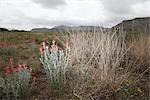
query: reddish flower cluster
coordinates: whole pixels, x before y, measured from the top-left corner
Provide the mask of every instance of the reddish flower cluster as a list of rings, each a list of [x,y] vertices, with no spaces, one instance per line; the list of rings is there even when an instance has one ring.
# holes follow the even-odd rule
[[[42,42],[40,47],[39,50],[42,56],[44,53],[44,51],[46,47],[46,43],[44,42]]]
[[[70,52],[70,47],[68,42],[67,41],[65,45],[66,49],[68,49]]]
[[[41,55],[45,54],[44,53],[44,51],[46,48],[49,49],[51,52],[54,51],[52,52],[56,51],[57,52],[59,48],[55,43],[54,39],[52,42],[51,48],[50,49],[48,45],[46,45],[46,42],[42,42],[40,47],[39,50]]]
[[[9,67],[6,67],[5,72],[6,75],[12,74],[18,72],[24,71],[25,70],[29,70],[30,73],[32,70],[31,68],[28,68],[26,64],[18,64],[18,66],[14,67],[13,66]]]
[[[50,48],[49,47],[46,43],[47,42],[42,42],[40,47],[39,50],[41,55],[43,55],[45,50],[46,49],[47,49],[51,52],[58,52],[59,48],[60,49],[54,40],[53,39],[52,44]],[[70,53],[70,47],[68,42],[66,42],[65,45],[66,51],[67,49]]]
[[[52,44],[50,50],[52,52],[56,51],[57,52],[59,47],[55,44],[55,41],[53,39]]]
[[[14,45],[16,44],[12,43],[0,42],[0,48],[6,48]]]

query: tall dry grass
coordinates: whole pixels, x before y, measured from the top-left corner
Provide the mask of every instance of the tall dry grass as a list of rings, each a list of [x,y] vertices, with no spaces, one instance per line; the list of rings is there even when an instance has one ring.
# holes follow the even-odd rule
[[[74,32],[69,34],[67,38],[67,39],[70,43],[70,47],[71,49],[70,54],[70,58],[68,68],[68,78],[70,81],[71,86],[73,91],[73,94],[77,97],[81,99],[94,98],[106,97],[105,95],[110,96],[108,95],[112,95],[115,90],[121,87],[121,86],[125,81],[130,80],[130,75],[132,71],[130,67],[131,67],[130,61],[128,59],[127,53],[129,51],[133,44],[132,44],[128,47],[126,46],[125,39],[125,34],[121,32],[117,35],[117,31],[111,32],[103,32],[103,30],[99,31],[101,32]]]
[[[149,62],[150,58],[150,34],[142,33],[140,34],[133,35],[132,37],[131,37],[129,45],[130,45],[131,41],[133,42],[134,41],[135,42],[133,46],[130,51],[130,55],[134,56],[135,58],[136,59],[137,59],[141,62],[143,66],[148,67],[150,66],[150,60]]]

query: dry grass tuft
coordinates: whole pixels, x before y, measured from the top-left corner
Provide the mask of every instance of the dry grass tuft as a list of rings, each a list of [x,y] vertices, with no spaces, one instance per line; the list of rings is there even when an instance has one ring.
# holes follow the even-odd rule
[[[81,99],[86,98],[94,98],[94,97],[97,93],[100,97],[108,94],[110,95],[118,88],[127,80],[129,80],[131,71],[129,64],[127,53],[133,45],[133,44],[128,47],[127,49],[125,42],[125,36],[124,34],[120,32],[119,35],[114,31],[113,33],[111,32],[106,32],[100,31],[102,32],[84,32],[70,33],[68,39],[70,42],[70,46],[71,48],[69,65],[68,78],[72,87],[74,95]]]

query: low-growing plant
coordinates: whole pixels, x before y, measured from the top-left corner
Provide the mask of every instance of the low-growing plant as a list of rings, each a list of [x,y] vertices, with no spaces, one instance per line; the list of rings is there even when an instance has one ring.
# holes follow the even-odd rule
[[[34,85],[30,83],[32,83],[31,80],[32,76],[31,78],[31,69],[28,68],[26,64],[20,64],[16,67],[12,67],[14,66],[8,67],[6,67],[5,72],[5,76],[3,79],[1,76],[0,80],[1,96],[0,94],[1,99],[13,100],[17,100],[29,98],[30,94],[32,90],[32,85]]]
[[[45,42],[42,42],[42,46],[40,47],[40,51],[41,55],[40,60],[43,65],[45,73],[46,73],[47,79],[48,82],[52,90],[53,90],[60,95],[65,88],[65,76],[67,68],[69,56],[68,55],[69,52],[68,49],[64,50],[61,50],[55,43],[55,41],[52,41],[53,44],[52,44],[50,48]]]
[[[143,90],[139,87],[137,85],[131,86],[133,85],[130,86],[129,84],[131,83],[122,84],[125,85],[121,87],[123,88],[119,88],[114,92],[115,98],[117,100],[146,100],[146,98],[144,94],[144,90]]]

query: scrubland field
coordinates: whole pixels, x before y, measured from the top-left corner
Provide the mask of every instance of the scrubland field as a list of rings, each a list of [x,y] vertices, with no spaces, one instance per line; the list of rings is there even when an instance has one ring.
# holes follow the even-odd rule
[[[102,31],[96,32],[69,32],[64,34],[62,33],[38,33],[24,32],[20,33],[6,32],[1,32],[0,35],[0,100],[150,100],[149,96],[150,84],[149,80],[150,56],[150,35],[143,33],[134,34],[122,32],[123,31],[116,31],[106,32]]]

